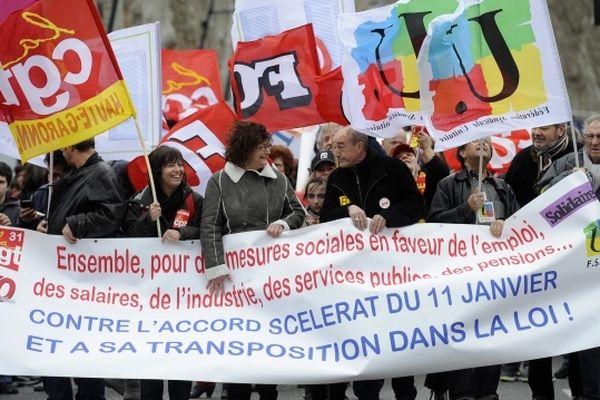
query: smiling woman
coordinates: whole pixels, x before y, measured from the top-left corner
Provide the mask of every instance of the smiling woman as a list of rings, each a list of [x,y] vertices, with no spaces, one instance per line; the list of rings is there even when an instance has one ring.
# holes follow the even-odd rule
[[[183,158],[179,150],[168,146],[159,146],[150,153],[149,159],[157,191],[157,202],[152,202],[151,189],[147,186],[137,193],[130,199],[127,215],[123,227],[127,236],[134,237],[156,237],[158,234],[156,220],[160,223],[163,240],[190,240],[199,238],[199,229],[202,206],[202,197],[193,191],[186,182]]]
[[[157,193],[157,201],[153,201],[150,189],[148,185],[130,199],[128,210],[124,225],[124,229],[127,236],[136,237],[156,237],[158,233],[156,220],[160,223],[163,241],[172,241],[198,239],[203,198],[198,194],[194,192],[186,182],[183,157],[180,150],[165,145],[156,147],[148,156]],[[192,384],[188,381],[168,380],[170,400],[179,400],[188,399]],[[163,381],[143,379],[141,383],[142,398],[161,398],[163,391]]]
[[[274,244],[283,231],[301,227],[306,213],[296,197],[292,186],[284,174],[268,163],[271,147],[271,136],[263,125],[247,121],[238,121],[232,127],[226,148],[226,156],[227,162],[224,169],[214,174],[207,184],[205,207],[203,211],[201,230],[201,240],[210,292],[217,295],[224,292],[225,279],[230,274],[223,248],[223,236],[227,234],[259,230],[264,231],[274,239]],[[229,400],[249,400],[251,395],[251,384],[243,383],[229,383],[228,388]],[[257,390],[262,400],[276,400],[277,394],[276,385],[257,385]]]

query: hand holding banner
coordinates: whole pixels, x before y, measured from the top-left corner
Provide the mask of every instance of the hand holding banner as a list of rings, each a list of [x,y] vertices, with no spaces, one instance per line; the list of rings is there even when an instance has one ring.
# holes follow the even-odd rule
[[[600,205],[584,173],[578,172],[549,189],[506,221],[502,238],[491,237],[488,227],[453,224],[421,224],[386,230],[375,236],[357,229],[346,219],[290,231],[275,239],[260,231],[224,236],[224,251],[232,280],[219,295],[207,292],[204,264],[197,242],[162,242],[158,239],[84,239],[71,246],[63,238],[9,227],[0,228],[0,316],[13,322],[4,326],[0,350],[0,375],[107,376],[137,379],[176,379],[270,383],[332,382],[359,379],[372,379],[495,364],[562,354],[600,345],[598,326],[597,277],[600,272],[600,244],[598,220]]]

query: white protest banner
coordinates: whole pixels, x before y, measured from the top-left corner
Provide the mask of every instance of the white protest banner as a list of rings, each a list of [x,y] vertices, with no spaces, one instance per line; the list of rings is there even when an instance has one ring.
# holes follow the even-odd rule
[[[271,383],[330,382],[396,376],[501,363],[568,353],[600,345],[597,292],[600,269],[600,240],[597,236],[600,204],[584,174],[579,171],[544,193],[506,222],[504,237],[495,240],[484,225],[419,224],[399,229],[385,229],[379,236],[358,231],[346,219],[285,233],[276,240],[259,231],[225,236],[226,259],[233,278],[221,296],[207,294],[198,242],[161,243],[159,239],[87,239],[70,246],[62,237],[3,227],[0,231],[0,316],[5,322],[1,344],[0,374],[174,379]]]
[[[151,149],[157,146],[160,141],[162,133],[161,110],[162,93],[161,88],[160,25],[156,22],[123,29],[111,32],[108,36],[129,92],[137,112],[137,116],[146,146]],[[121,124],[96,137],[96,149],[105,160],[132,160],[135,156],[142,155],[142,151],[133,119],[129,119]]]
[[[440,16],[432,21],[420,51],[418,61],[421,95],[421,109],[426,126],[436,141],[436,151],[456,147],[467,142],[498,133],[571,121],[570,106],[546,1],[542,0],[521,0],[508,2],[500,0],[462,0],[454,13]]]
[[[7,156],[16,160],[21,158],[9,128],[7,123],[3,121],[0,116],[0,154]],[[46,168],[47,167],[43,160],[45,155],[40,155],[32,158],[27,161],[28,163],[36,165],[42,167]]]
[[[2,116],[0,116],[0,154],[2,154],[16,159],[20,159],[20,155],[7,123],[2,119]]]

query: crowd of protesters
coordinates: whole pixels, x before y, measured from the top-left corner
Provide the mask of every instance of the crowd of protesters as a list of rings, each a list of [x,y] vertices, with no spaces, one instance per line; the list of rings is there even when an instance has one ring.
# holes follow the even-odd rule
[[[124,163],[106,163],[96,151],[93,138],[45,156],[46,165],[52,163],[52,176],[43,168],[28,164],[12,168],[0,161],[0,225],[20,227],[63,236],[71,243],[83,238],[138,237],[160,237],[167,241],[200,239],[206,259],[207,290],[221,292],[230,278],[223,256],[223,236],[232,233],[261,230],[276,240],[284,231],[348,217],[356,228],[376,234],[385,228],[400,227],[426,221],[448,223],[489,225],[492,235],[500,237],[503,221],[546,189],[581,166],[588,176],[596,194],[600,196],[600,115],[594,115],[585,120],[581,144],[574,141],[567,123],[532,129],[532,145],[518,152],[505,176],[494,176],[488,169],[494,151],[489,138],[464,144],[455,151],[462,168],[451,172],[442,155],[435,153],[432,138],[420,127],[409,127],[380,143],[350,128],[327,123],[318,134],[309,179],[299,197],[294,190],[298,162],[287,147],[272,145],[271,136],[262,125],[250,122],[236,122],[231,130],[225,152],[226,166],[209,179],[204,199],[186,183],[183,157],[177,149],[160,145],[149,154],[149,161],[156,194],[150,184],[135,194],[119,169]],[[528,380],[533,400],[555,400],[550,358],[522,363],[489,366],[428,374],[425,384],[434,400],[496,400],[499,381]],[[566,372],[574,399],[600,399],[600,347],[567,355]],[[180,400],[212,395],[216,384],[202,381],[192,382],[170,380],[168,384],[169,399]],[[126,380],[123,399],[161,400],[164,388],[162,380]],[[305,397],[312,400],[345,400],[349,382],[341,382],[324,385],[306,385]],[[74,378],[78,400],[104,400],[105,380],[98,378]],[[63,377],[44,377],[43,388],[50,400],[71,400],[73,395],[72,379]],[[378,400],[382,380],[357,380],[350,384],[358,400]],[[415,400],[417,392],[412,376],[392,378],[392,387],[397,400]],[[251,384],[227,383],[223,392],[231,400],[249,400],[253,389]],[[262,400],[277,400],[277,385],[254,385]],[[19,392],[12,377],[0,376],[0,394],[13,394]],[[38,380],[20,377],[33,385]]]

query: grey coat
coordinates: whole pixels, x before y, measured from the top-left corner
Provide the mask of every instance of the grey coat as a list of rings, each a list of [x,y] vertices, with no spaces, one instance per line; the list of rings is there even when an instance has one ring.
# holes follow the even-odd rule
[[[271,223],[278,223],[284,226],[284,230],[296,229],[302,226],[305,218],[305,212],[287,178],[269,165],[265,166],[260,173],[256,171],[243,169],[227,161],[225,168],[214,174],[208,182],[203,207],[201,225],[201,241],[205,259],[206,275],[209,280],[229,273],[225,264],[222,237],[227,234],[260,230],[266,230]]]
[[[557,183],[565,177],[571,174],[576,166],[575,159],[575,154],[571,152],[553,162],[547,171],[536,185],[536,191],[541,192]],[[583,167],[583,149],[579,149],[577,154],[579,159],[579,165]]]

